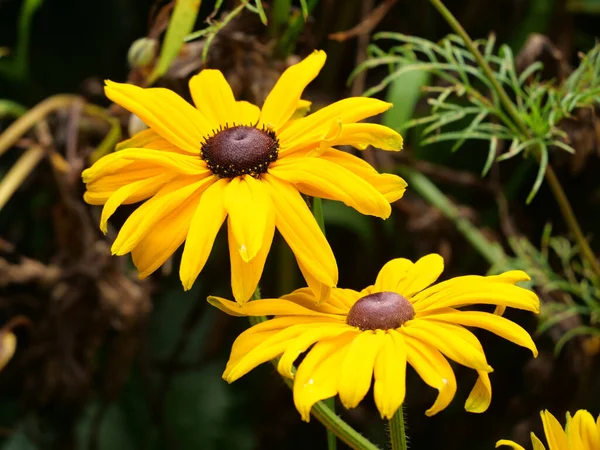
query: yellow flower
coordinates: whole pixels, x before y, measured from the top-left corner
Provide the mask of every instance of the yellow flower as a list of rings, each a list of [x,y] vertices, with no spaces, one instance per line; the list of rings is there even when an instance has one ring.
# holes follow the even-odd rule
[[[497,314],[470,310],[461,312],[458,308],[475,304],[495,305],[499,308],[511,307],[539,313],[539,300],[533,292],[513,284],[530,279],[523,271],[511,271],[495,276],[462,276],[433,285],[443,270],[443,258],[433,253],[414,263],[406,259],[393,259],[382,268],[374,284],[359,292],[348,289],[333,289],[328,303],[317,304],[314,295],[305,287],[279,299],[266,299],[242,305],[216,297],[209,297],[208,302],[229,314],[241,316],[275,315],[272,319],[254,326],[242,333],[234,343],[223,377],[229,382],[233,382],[260,364],[280,356],[278,370],[283,376],[294,377],[294,401],[303,419],[308,421],[312,404],[338,394],[345,408],[355,408],[369,391],[373,375],[375,402],[383,418],[391,418],[405,399],[405,376],[407,364],[411,365],[426,384],[438,390],[437,400],[425,414],[432,415],[446,408],[455,395],[457,386],[453,370],[446,358],[476,370],[480,377],[464,406],[470,412],[484,412],[491,401],[490,368],[480,342],[465,326],[485,329],[518,345],[528,348],[537,356],[537,350],[529,334],[520,326]],[[301,354],[309,350],[294,376],[293,363]]]
[[[566,425],[564,430],[558,421],[549,411],[545,410],[540,413],[549,450],[600,450],[600,416],[595,421],[592,415],[586,410],[578,410],[572,418],[568,412],[566,416]],[[496,443],[496,448],[500,446],[509,446],[516,450],[526,450],[521,445],[509,440],[501,440]],[[546,450],[546,448],[533,432],[531,438],[533,450]]]
[[[304,88],[317,76],[327,58],[323,51],[317,51],[284,72],[266,99],[262,109],[245,101],[236,101],[229,85],[219,70],[204,70],[190,80],[189,86],[195,108],[171,91],[161,88],[148,89],[107,81],[105,91],[109,98],[141,118],[150,127],[117,146],[118,151],[101,159],[82,173],[87,189],[84,198],[89,204],[104,205],[100,226],[106,233],[107,221],[120,205],[146,201],[125,222],[112,247],[113,254],[122,255],[131,252],[141,278],[146,277],[163,264],[185,240],[179,276],[185,289],[189,289],[206,263],[217,233],[227,217],[233,295],[240,304],[249,299],[260,279],[276,227],[290,246],[307,281],[319,299],[325,300],[338,279],[337,265],[329,245],[300,194],[341,201],[364,214],[387,218],[391,212],[390,203],[403,196],[406,184],[399,176],[379,173],[363,160],[333,147],[347,144],[364,150],[369,144],[387,150],[401,150],[403,140],[398,133],[382,125],[356,122],[390,109],[391,104],[375,99],[358,97],[341,100],[305,117],[297,118],[296,110],[305,111],[308,103],[300,98]]]

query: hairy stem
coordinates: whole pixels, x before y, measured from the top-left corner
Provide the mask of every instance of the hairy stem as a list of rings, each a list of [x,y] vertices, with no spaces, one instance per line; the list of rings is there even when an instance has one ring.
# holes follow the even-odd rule
[[[393,450],[407,450],[406,436],[405,431],[404,413],[402,405],[400,406],[392,418],[389,422],[389,436],[391,448]]]

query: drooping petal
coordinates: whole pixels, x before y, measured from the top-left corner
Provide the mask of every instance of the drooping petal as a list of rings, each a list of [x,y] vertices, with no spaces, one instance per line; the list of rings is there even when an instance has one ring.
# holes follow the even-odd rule
[[[292,302],[305,308],[320,312],[331,314],[343,315],[347,314],[349,308],[346,304],[352,300],[347,300],[347,297],[354,298],[355,291],[337,288],[332,290],[331,296],[327,302],[319,303],[311,288],[300,288],[289,294],[283,295],[280,299]]]
[[[159,220],[170,214],[182,204],[196,193],[203,191],[214,183],[214,179],[211,177],[199,180],[186,177],[167,184],[152,198],[141,205],[125,222],[113,244],[111,250],[113,254],[119,255],[123,255],[129,252],[138,245],[141,241]]]
[[[220,179],[208,188],[201,197],[191,222],[183,252],[180,268],[180,278],[185,290],[189,290],[204,266],[209,256],[218,232],[224,222],[226,215],[226,211],[224,205],[224,191],[229,180],[225,179]]]
[[[230,240],[230,246],[235,246],[242,260],[247,263],[251,261],[264,246],[271,230],[266,228],[268,223],[274,225],[274,213],[272,200],[263,183],[249,175],[233,178],[226,187],[224,201],[225,208],[229,216],[229,224],[234,240]]]
[[[520,287],[504,283],[489,281],[485,277],[471,276],[465,276],[452,279],[435,285],[416,294],[412,300],[415,311],[419,312],[432,308],[438,309],[445,308],[455,308],[475,304],[489,304],[510,307],[539,313],[539,300],[535,293]]]
[[[162,88],[152,88],[144,89],[134,85],[117,83],[106,80],[105,93],[108,98],[136,115],[153,130],[172,144],[193,154],[197,154],[204,136],[210,133],[213,126],[200,112],[172,91]]]
[[[281,154],[313,145],[321,141],[329,132],[332,122],[337,121],[342,125],[354,123],[369,117],[383,112],[390,108],[392,104],[376,99],[364,97],[353,97],[338,101],[319,110],[303,118],[296,120],[278,134],[281,146]]]
[[[231,214],[228,220],[228,232],[229,250],[231,265],[231,284],[234,297],[238,303],[243,304],[250,298],[255,290],[262,275],[267,256],[271,247],[275,229],[274,214],[271,213],[265,226],[266,231],[263,237],[262,246],[251,261],[246,261],[242,258],[238,249],[241,245],[233,234],[233,227],[231,223]]]
[[[497,448],[501,446],[506,446],[510,447],[515,450],[525,450],[525,448],[518,444],[512,441],[508,440],[498,440],[495,446]]]
[[[232,124],[233,122],[232,118],[237,108],[235,98],[230,86],[221,71],[213,69],[204,69],[194,76],[189,81],[189,89],[193,100],[196,107],[211,124],[213,129],[217,129],[219,125]]]
[[[196,192],[192,197],[169,214],[163,217],[157,222],[153,226],[139,243],[131,251],[133,261],[138,270],[140,279],[146,278],[161,266],[183,243],[187,235],[192,218],[200,198],[201,193]]]
[[[497,315],[478,311],[465,311],[449,310],[449,312],[441,312],[439,313],[434,310],[431,315],[424,319],[458,324],[471,327],[476,327],[487,330],[509,341],[526,348],[532,351],[535,358],[538,354],[537,349],[529,333],[517,324],[507,319]]]
[[[400,151],[403,145],[403,139],[401,135],[394,130],[386,126],[377,124],[365,123],[343,125],[340,134],[330,145],[334,146],[349,145],[361,150],[366,149],[369,145],[383,150]]]
[[[336,337],[320,341],[312,348],[299,366],[295,378],[293,392],[294,402],[304,421],[308,422],[310,417],[310,410],[315,403],[321,400],[332,397],[337,393],[342,364],[348,353],[350,345],[357,335],[357,331],[350,331]]]
[[[323,326],[307,331],[290,343],[283,353],[278,364],[278,372],[283,376],[289,378],[293,378],[293,364],[297,358],[311,346],[315,343],[324,339],[336,337],[352,329],[344,323],[328,323],[327,326]]]
[[[418,341],[425,345],[431,346],[439,350],[442,354],[458,363],[476,370],[491,372],[492,368],[488,364],[486,358],[480,343],[472,333],[462,327],[450,324],[432,321],[418,320],[410,320],[401,329],[401,333],[412,337],[414,342]]]
[[[104,234],[107,232],[107,222],[119,206],[126,204],[135,203],[149,198],[156,194],[165,184],[173,180],[176,175],[168,173],[137,181],[133,183],[125,185],[113,192],[107,200],[102,210],[100,222],[100,228]]]
[[[315,51],[299,63],[288,68],[281,76],[267,97],[263,105],[261,112],[260,123],[277,130],[289,120],[295,111],[305,88],[318,74],[325,63],[326,55],[324,51]]]
[[[546,410],[540,413],[548,445],[550,450],[560,450],[569,448],[568,440],[564,430],[558,421],[550,412]]]
[[[378,275],[373,290],[376,292],[382,292],[387,291],[394,292],[398,292],[397,288],[400,281],[402,281],[407,275],[409,271],[414,265],[410,260],[402,258],[396,258],[388,262],[383,266]]]
[[[330,287],[337,285],[338,273],[334,255],[328,243],[308,207],[298,192],[291,184],[280,180],[266,173],[263,178],[267,183],[276,212],[276,226],[292,250],[297,259],[302,263],[303,267],[311,273],[316,279]]]
[[[393,330],[388,330],[384,338],[383,344],[376,358],[374,369],[374,397],[376,405],[382,417],[390,420],[404,401],[406,390],[406,375],[407,353],[403,338],[400,334]]]
[[[430,386],[438,390],[438,395],[432,407],[426,411],[426,415],[431,416],[441,411],[446,408],[454,397],[457,388],[455,375],[450,365],[446,359],[438,350],[431,346],[416,340],[409,336],[404,335],[405,341],[407,348],[407,361],[415,370],[424,382]]]
[[[336,322],[345,321],[345,316],[319,311],[315,308],[311,308],[289,301],[282,299],[263,299],[246,303],[242,305],[219,297],[211,296],[206,300],[211,304],[227,314],[235,316],[262,316],[266,315],[287,316],[318,316],[327,317]]]
[[[409,271],[403,279],[397,284],[397,292],[401,293],[404,297],[409,298],[426,288],[434,282],[435,282],[442,272],[444,267],[444,262],[442,256],[435,254],[429,254],[419,259]]]
[[[391,214],[391,208],[389,203],[382,194],[366,181],[344,168],[321,158],[293,158],[280,160],[271,165],[268,172],[276,177],[291,183],[301,192],[311,196],[340,201],[353,208],[363,214],[386,218]]]
[[[465,404],[465,410],[472,413],[482,413],[487,411],[491,402],[492,390],[489,375],[487,372],[478,370],[478,378]]]
[[[304,262],[295,255],[298,266],[306,283],[312,292],[317,305],[320,305],[329,300],[333,287],[328,283],[323,283],[311,273],[311,268],[306,266]]]
[[[368,330],[359,333],[350,345],[347,355],[342,364],[338,388],[340,399],[345,408],[349,409],[357,406],[367,393],[370,387],[376,358],[384,341],[385,336],[385,332],[381,330],[374,331]]]

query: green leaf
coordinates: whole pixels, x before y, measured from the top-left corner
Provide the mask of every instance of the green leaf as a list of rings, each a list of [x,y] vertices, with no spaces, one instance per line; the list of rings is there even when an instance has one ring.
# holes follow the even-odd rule
[[[526,202],[527,204],[531,203],[531,202],[537,193],[543,181],[546,170],[548,163],[548,152],[547,148],[545,144],[540,144],[540,149],[541,155],[540,164],[536,179],[531,191],[528,196]]]
[[[175,59],[179,53],[183,45],[185,37],[192,31],[201,5],[201,0],[177,0],[173,13],[171,17],[157,64],[149,78],[149,84],[151,84],[167,72],[171,64]]]

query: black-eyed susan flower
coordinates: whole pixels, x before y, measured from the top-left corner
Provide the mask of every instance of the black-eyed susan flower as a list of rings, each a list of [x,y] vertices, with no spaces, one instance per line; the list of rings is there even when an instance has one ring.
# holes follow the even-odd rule
[[[595,421],[591,414],[585,410],[578,410],[572,418],[568,412],[566,415],[566,424],[564,429],[553,415],[549,411],[545,410],[540,413],[549,450],[600,450],[600,415]],[[516,450],[526,450],[521,445],[509,440],[501,440],[496,443],[496,448],[503,446],[508,446]],[[532,446],[533,450],[546,450],[546,448],[540,439],[533,433],[531,433]]]
[[[425,383],[439,391],[436,401],[426,414],[433,415],[446,408],[455,395],[457,383],[448,359],[478,371],[479,377],[465,405],[469,412],[484,412],[491,401],[490,368],[479,340],[464,327],[482,328],[530,350],[537,356],[537,349],[529,334],[517,324],[497,314],[458,308],[477,304],[510,307],[539,313],[539,300],[533,292],[514,284],[530,278],[523,271],[511,271],[495,276],[462,276],[432,285],[443,271],[443,260],[439,255],[431,254],[414,263],[406,259],[394,259],[383,267],[374,284],[359,292],[348,289],[333,289],[328,303],[317,304],[311,289],[303,288],[279,299],[266,299],[250,302],[242,306],[221,298],[209,297],[209,303],[232,315],[245,316],[275,315],[272,319],[249,328],[238,337],[234,344],[223,377],[229,382],[233,382],[260,364],[279,357],[278,370],[284,376],[294,378],[294,402],[303,419],[308,421],[312,405],[321,400],[338,395],[345,408],[355,408],[369,391],[373,377],[375,402],[383,418],[391,418],[405,399],[405,377],[407,365],[411,365]],[[293,363],[303,352],[307,352],[294,376]]]
[[[341,201],[364,214],[387,218],[391,211],[390,203],[402,197],[406,184],[399,176],[379,173],[363,160],[333,147],[349,145],[362,149],[370,145],[389,150],[400,150],[403,140],[398,133],[382,125],[356,122],[390,109],[391,104],[373,98],[350,98],[339,101],[305,117],[297,118],[296,111],[306,109],[307,102],[300,99],[304,88],[317,76],[327,57],[323,51],[317,51],[284,72],[264,102],[262,109],[245,101],[236,101],[229,85],[219,70],[204,70],[190,80],[189,86],[195,108],[170,90],[159,88],[142,89],[136,86],[107,81],[105,91],[109,98],[141,118],[150,127],[117,146],[116,152],[101,159],[82,173],[87,189],[84,198],[90,204],[104,205],[100,227],[106,232],[107,221],[120,205],[145,201],[125,222],[112,247],[113,254],[122,255],[130,252],[142,278],[157,270],[185,240],[179,275],[185,289],[189,289],[206,263],[217,233],[227,217],[233,295],[240,304],[249,299],[260,278],[276,227],[292,249],[309,286],[320,300],[327,298],[338,277],[334,254],[300,194]]]

